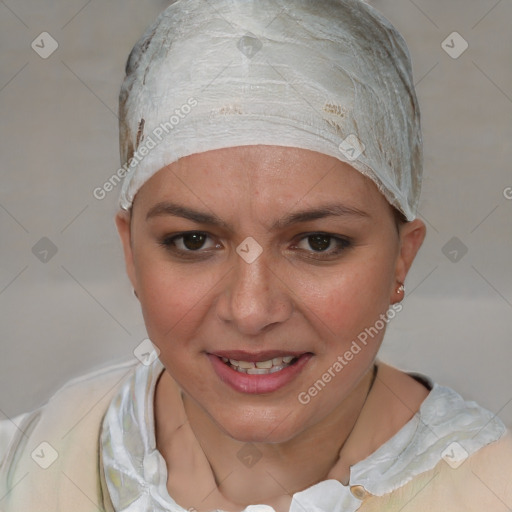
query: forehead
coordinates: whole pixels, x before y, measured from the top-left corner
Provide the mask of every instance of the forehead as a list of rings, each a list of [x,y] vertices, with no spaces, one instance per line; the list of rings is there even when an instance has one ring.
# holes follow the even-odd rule
[[[364,208],[370,213],[375,210],[387,206],[387,202],[374,183],[348,164],[327,155],[299,148],[259,145],[227,148],[190,155],[160,170],[141,187],[134,202],[147,209],[159,202],[167,200],[180,200],[197,205],[227,209],[240,208],[250,203],[252,208],[270,209],[290,206],[299,202],[306,206],[321,202],[337,201],[356,208]]]

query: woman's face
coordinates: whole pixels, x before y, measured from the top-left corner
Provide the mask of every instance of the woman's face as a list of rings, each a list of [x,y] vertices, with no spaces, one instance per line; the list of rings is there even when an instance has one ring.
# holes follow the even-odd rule
[[[351,167],[334,158],[307,150],[269,146],[244,146],[191,155],[163,169],[146,182],[135,197],[131,221],[127,214],[118,214],[117,221],[124,246],[128,273],[140,300],[149,337],[160,350],[160,360],[187,395],[228,435],[243,442],[283,442],[333,415],[374,362],[387,322],[386,311],[403,296],[397,293],[398,282],[403,280],[424,236],[424,225],[417,220],[398,229],[390,206],[373,183]]]

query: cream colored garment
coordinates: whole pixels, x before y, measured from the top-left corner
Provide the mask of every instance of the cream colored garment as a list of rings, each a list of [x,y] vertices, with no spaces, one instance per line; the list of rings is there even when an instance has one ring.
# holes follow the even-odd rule
[[[394,436],[370,456],[351,467],[349,487],[333,479],[325,480],[282,501],[280,509],[292,512],[353,512],[375,506],[375,510],[393,510],[397,502],[403,505],[427,482],[432,471],[447,476],[432,481],[431,498],[442,504],[445,496],[453,496],[471,482],[474,477],[471,470],[481,467],[483,475],[489,475],[478,455],[464,461],[458,469],[452,469],[442,458],[443,452],[449,455],[453,466],[457,457],[483,453],[488,449],[482,448],[500,438],[505,432],[505,427],[499,419],[473,402],[467,402],[451,389],[434,384],[433,389],[422,404],[419,413]],[[175,432],[167,465],[171,467],[169,483],[165,461],[156,448],[154,429],[153,399],[156,383],[164,367],[157,359],[150,367],[141,367],[124,386],[113,401],[105,417],[101,439],[103,444],[102,456],[108,490],[111,502],[107,507],[108,512],[183,512],[185,507],[204,510],[206,505],[233,509],[216,490],[215,479],[208,462],[188,423],[178,387],[173,396],[168,396],[168,406],[175,414]],[[242,512],[274,512],[274,508],[263,504],[255,504],[246,508]],[[493,502],[484,496],[483,505]],[[444,488],[456,485],[456,490]],[[167,487],[170,482],[172,498]],[[238,461],[234,461],[234,471]]]
[[[348,163],[375,182],[387,199],[411,220],[415,217],[421,187],[422,155],[419,109],[415,93],[409,54],[404,40],[392,25],[374,8],[359,0],[219,0],[208,4],[201,0],[176,0],[163,12],[135,46],[128,60],[125,79],[120,92],[120,145],[122,169],[117,173],[125,178],[120,199],[121,208],[129,209],[137,191],[156,172],[184,156],[227,147],[261,144],[297,147],[323,153]]]
[[[359,512],[506,512],[512,510],[512,435],[508,432],[501,440],[487,446],[465,461],[460,467],[453,469],[442,460],[433,470],[420,475],[407,485],[381,498],[368,498]]]
[[[116,365],[72,381],[54,395],[48,404],[33,413],[24,415],[20,428],[24,430],[24,435],[9,422],[0,421],[0,501],[0,512],[110,512],[111,508],[104,508],[100,474],[99,460],[100,434],[103,418],[115,395],[122,392],[123,385],[133,379],[134,369],[144,370],[136,360],[122,365]],[[512,506],[512,437],[508,434],[499,440],[479,450],[455,470],[442,460],[431,470],[421,474],[408,483],[383,497],[361,496],[359,512],[503,512]],[[340,505],[329,505],[327,500],[340,491],[341,483],[330,480],[317,485],[319,501],[307,504],[306,512],[346,512]],[[58,459],[47,469],[42,469],[31,456],[42,441],[46,441],[58,451]],[[260,507],[248,507],[246,512],[265,512],[271,509]],[[153,512],[153,509],[134,508],[138,512]],[[184,512],[181,507],[177,506],[166,510]],[[394,459],[398,464],[402,457],[399,452]],[[445,412],[438,417],[441,425]],[[152,398],[147,394],[146,401]],[[14,430],[14,436],[8,440]]]
[[[136,361],[109,367],[71,381],[54,395],[46,405],[31,413],[24,415],[15,434],[6,446],[4,436],[0,435],[4,443],[0,450],[3,455],[0,467],[0,512],[102,512],[102,499],[99,475],[99,437],[102,418],[113,396],[126,376],[132,374]],[[59,456],[46,470],[39,464],[51,460],[52,452],[42,442],[49,444]],[[7,430],[12,431],[12,423],[7,420]],[[4,422],[0,422],[0,431],[4,430]]]

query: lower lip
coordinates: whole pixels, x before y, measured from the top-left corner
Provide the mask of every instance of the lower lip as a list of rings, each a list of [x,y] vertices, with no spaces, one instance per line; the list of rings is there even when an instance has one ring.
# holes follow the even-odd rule
[[[218,357],[211,354],[207,354],[218,377],[236,391],[249,394],[262,394],[274,392],[285,386],[293,380],[303,369],[312,356],[312,354],[304,354],[298,358],[296,362],[280,371],[269,374],[257,375],[252,375],[239,372],[233,369]]]

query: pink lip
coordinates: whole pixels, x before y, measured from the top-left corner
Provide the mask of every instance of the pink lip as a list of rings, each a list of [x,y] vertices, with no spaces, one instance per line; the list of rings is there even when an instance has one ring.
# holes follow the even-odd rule
[[[286,353],[273,351],[250,354],[239,351],[227,351],[214,354],[208,353],[207,355],[216,373],[221,380],[238,392],[252,394],[262,394],[274,392],[290,383],[303,369],[312,356],[312,353],[306,353],[296,354],[289,352]],[[248,361],[262,361],[285,355],[293,355],[299,359],[293,364],[280,371],[271,374],[259,375],[244,374],[233,369],[228,365],[222,361],[221,357],[227,357],[233,359]],[[252,359],[247,359],[248,356],[252,356]],[[235,355],[237,357],[228,357]]]

